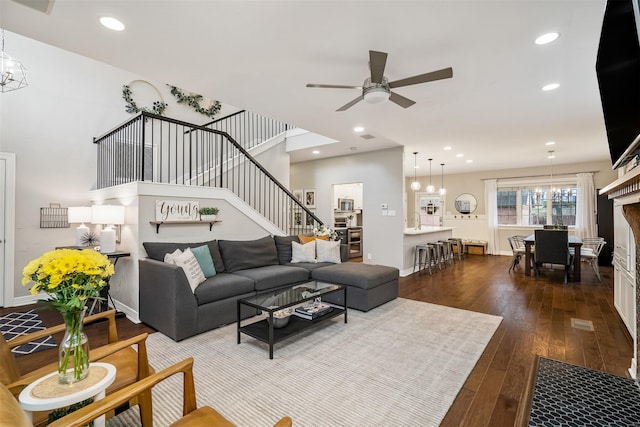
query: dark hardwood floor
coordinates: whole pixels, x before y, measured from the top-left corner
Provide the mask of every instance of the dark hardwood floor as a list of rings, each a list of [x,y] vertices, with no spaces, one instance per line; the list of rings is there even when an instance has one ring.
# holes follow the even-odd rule
[[[400,279],[400,297],[501,316],[503,320],[465,384],[443,422],[442,426],[512,426],[514,422],[535,354],[627,377],[632,353],[630,339],[613,305],[612,271],[611,267],[601,267],[603,282],[598,282],[589,265],[582,265],[582,282],[562,285],[563,271],[544,271],[539,279],[524,276],[523,269],[507,273],[511,257],[468,255],[464,261],[431,276],[426,271]],[[26,371],[56,360],[56,350],[48,350],[18,358],[21,369]],[[121,317],[117,322],[120,339],[154,331],[143,325],[137,325]],[[106,343],[105,328],[98,324],[86,328],[93,348]],[[594,331],[576,329],[571,326],[571,317],[593,321]],[[40,313],[46,325],[61,324],[60,314],[44,310]],[[26,310],[30,306],[0,309],[0,314]]]
[[[539,279],[524,276],[523,268],[508,273],[511,257],[497,256],[469,255],[464,261],[431,276],[426,271],[400,279],[400,297],[501,316],[503,320],[443,421],[442,426],[513,426],[535,354],[627,377],[632,355],[631,339],[613,305],[612,267],[601,267],[602,283],[598,282],[590,266],[582,264],[582,282],[563,284],[563,270],[543,270]],[[594,331],[572,328],[571,318],[593,321]]]

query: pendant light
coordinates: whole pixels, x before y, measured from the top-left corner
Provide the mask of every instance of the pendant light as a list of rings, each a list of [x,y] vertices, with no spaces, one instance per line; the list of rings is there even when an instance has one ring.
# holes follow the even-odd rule
[[[0,92],[7,92],[19,89],[27,86],[28,84],[26,76],[26,70],[22,63],[5,53],[4,44],[4,29],[2,29],[1,39],[0,62]]]
[[[442,172],[441,173],[441,187],[439,190],[439,194],[444,196],[446,194],[446,190],[444,186],[444,180],[443,176],[444,163],[441,163]]]
[[[431,182],[432,180],[432,170],[431,165],[432,167],[432,158],[429,158],[429,184],[426,188],[427,193],[433,193],[435,192],[435,188],[432,184]]]
[[[420,182],[417,181],[416,171],[417,167],[417,156],[418,152],[413,152],[414,156],[414,180],[410,185],[410,186],[413,191],[417,191],[420,190],[421,186]]]
[[[549,152],[548,150],[548,157],[550,160],[550,192],[551,200],[556,202],[560,200],[560,196],[561,190],[556,190],[553,185],[553,158],[555,158],[554,150],[550,150]]]

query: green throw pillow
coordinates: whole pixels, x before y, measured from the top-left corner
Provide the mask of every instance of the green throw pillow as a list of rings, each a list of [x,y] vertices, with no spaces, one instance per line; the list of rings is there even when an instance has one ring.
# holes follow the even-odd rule
[[[216,273],[211,253],[207,245],[197,247],[191,248],[191,250],[195,257],[205,277],[209,278],[217,274]]]

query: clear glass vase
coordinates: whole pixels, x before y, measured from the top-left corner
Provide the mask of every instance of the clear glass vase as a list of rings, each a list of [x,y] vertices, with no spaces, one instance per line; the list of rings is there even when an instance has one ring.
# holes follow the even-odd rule
[[[71,384],[83,380],[88,376],[89,370],[89,343],[88,338],[83,330],[83,319],[86,312],[86,307],[79,310],[61,313],[63,317],[66,327],[65,334],[62,341],[59,346],[59,362],[58,367],[59,383],[64,384]]]

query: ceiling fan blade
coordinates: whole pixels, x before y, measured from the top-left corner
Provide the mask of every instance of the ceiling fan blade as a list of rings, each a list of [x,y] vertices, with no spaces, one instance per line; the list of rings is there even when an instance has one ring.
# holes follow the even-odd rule
[[[404,108],[407,108],[415,104],[415,101],[413,101],[396,93],[392,92],[390,92],[390,96],[389,100]]]
[[[382,79],[383,77],[386,64],[387,57],[387,53],[383,52],[373,51],[369,50],[370,58],[369,62],[371,74],[371,83],[382,83]]]
[[[363,96],[360,96],[358,97],[336,110],[337,112],[340,111],[344,111],[348,109],[359,102],[363,100]]]
[[[328,88],[349,89],[357,89],[362,90],[362,86],[358,86],[338,85],[318,84],[307,84],[306,87],[319,88]]]
[[[395,88],[412,85],[424,83],[437,80],[450,78],[454,75],[451,67],[443,69],[419,75],[414,76],[388,83],[390,88]]]

